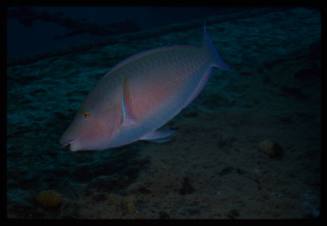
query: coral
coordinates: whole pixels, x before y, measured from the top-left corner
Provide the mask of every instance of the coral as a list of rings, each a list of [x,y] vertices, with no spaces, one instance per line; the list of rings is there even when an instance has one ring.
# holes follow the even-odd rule
[[[38,204],[43,207],[48,208],[57,208],[62,204],[63,200],[63,198],[61,194],[53,190],[45,190],[47,191],[42,191],[39,193],[38,194],[35,199]]]

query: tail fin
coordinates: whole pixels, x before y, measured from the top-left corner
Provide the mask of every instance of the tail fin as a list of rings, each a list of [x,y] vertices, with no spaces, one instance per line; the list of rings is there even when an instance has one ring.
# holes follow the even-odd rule
[[[213,60],[213,66],[224,70],[229,70],[231,69],[230,66],[225,63],[218,52],[213,43],[206,29],[206,23],[204,23],[203,32],[203,46],[208,52],[208,53]]]

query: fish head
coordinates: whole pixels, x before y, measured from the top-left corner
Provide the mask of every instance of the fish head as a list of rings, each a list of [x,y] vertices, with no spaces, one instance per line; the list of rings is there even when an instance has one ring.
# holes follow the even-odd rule
[[[105,126],[99,115],[95,114],[95,112],[79,111],[70,125],[64,133],[60,139],[60,143],[64,148],[68,147],[70,151],[91,150],[99,150],[104,149],[108,142],[110,142],[110,138],[112,133],[112,130],[110,126]]]

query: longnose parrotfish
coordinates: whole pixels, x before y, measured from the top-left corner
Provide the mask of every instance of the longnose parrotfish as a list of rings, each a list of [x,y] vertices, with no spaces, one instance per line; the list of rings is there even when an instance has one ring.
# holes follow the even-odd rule
[[[71,124],[60,139],[60,144],[65,147],[69,146],[70,151],[89,150],[102,150],[122,146],[140,140],[156,141],[161,142],[169,139],[173,131],[165,129],[159,129],[180,112],[196,98],[206,84],[211,72],[214,67],[226,70],[230,68],[222,59],[215,47],[204,25],[203,32],[203,42],[200,47],[181,45],[157,48],[145,51],[130,57],[115,66],[100,80],[84,101]]]

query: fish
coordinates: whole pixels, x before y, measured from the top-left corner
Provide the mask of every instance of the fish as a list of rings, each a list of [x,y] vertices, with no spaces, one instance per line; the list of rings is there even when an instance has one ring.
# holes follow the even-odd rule
[[[159,143],[169,141],[176,131],[169,129],[161,129],[164,125],[178,114],[194,100],[205,87],[213,68],[224,70],[231,70],[230,66],[224,62],[207,31],[204,23],[202,45],[198,46],[186,45],[176,45],[151,49],[129,57],[116,65],[98,81],[95,87],[88,95],[81,105],[72,122],[60,139],[61,147],[68,147],[70,151],[104,150],[123,146],[140,140],[157,142]]]

